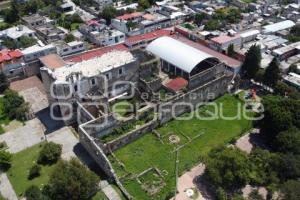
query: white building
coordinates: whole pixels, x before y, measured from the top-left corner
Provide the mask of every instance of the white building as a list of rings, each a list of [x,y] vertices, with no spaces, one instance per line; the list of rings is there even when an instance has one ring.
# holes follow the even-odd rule
[[[22,36],[33,37],[31,38],[35,37],[35,31],[30,29],[27,26],[21,25],[13,27],[12,27],[2,31],[0,31],[0,38],[7,38],[11,39],[15,41],[18,41]]]
[[[48,44],[50,45],[43,46],[35,45],[27,48],[23,50],[22,51],[22,52],[24,56],[23,58],[26,63],[33,62],[33,61],[37,61],[39,57],[41,57],[50,54],[56,53],[56,47],[52,44]]]
[[[269,34],[275,33],[278,31],[279,31],[292,28],[292,27],[296,25],[295,24],[293,21],[289,20],[284,20],[286,21],[283,21],[276,23],[264,26],[265,27],[262,27],[263,30],[261,31],[265,34]]]
[[[300,89],[300,75],[295,73],[291,73],[293,72],[290,73],[287,75],[283,77],[284,81],[289,84],[299,89]]]
[[[54,44],[56,47],[58,55],[63,56],[64,56],[81,52],[86,50],[86,48],[84,44],[84,42],[80,41],[73,41],[68,43],[61,41],[55,43]]]

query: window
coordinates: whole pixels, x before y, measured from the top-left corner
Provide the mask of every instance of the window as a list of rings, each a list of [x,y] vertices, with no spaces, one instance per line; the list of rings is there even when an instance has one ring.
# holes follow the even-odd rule
[[[74,47],[72,47],[73,50],[77,48],[75,45]]]
[[[82,48],[83,46],[83,44],[80,44],[79,47]]]
[[[94,79],[95,78],[91,79],[91,84],[94,85],[96,84],[96,80]]]
[[[63,49],[63,52],[67,52],[68,51],[67,47],[66,49]]]
[[[78,89],[77,85],[74,85],[74,90],[76,93]]]
[[[109,80],[111,79],[111,77],[110,73],[109,73],[105,74],[105,75],[108,81]]]
[[[118,70],[118,74],[121,75],[123,74],[123,68],[121,68]]]

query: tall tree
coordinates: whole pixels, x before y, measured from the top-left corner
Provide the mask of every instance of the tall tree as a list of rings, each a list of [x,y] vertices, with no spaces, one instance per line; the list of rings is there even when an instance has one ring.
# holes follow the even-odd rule
[[[3,72],[0,72],[0,93],[3,93],[7,88],[8,90],[9,84],[9,82],[6,76]]]
[[[299,200],[300,198],[300,192],[299,187],[300,189],[300,182],[298,181],[290,180],[286,182],[281,186],[280,190],[283,194],[283,200]]]
[[[100,17],[104,18],[105,19],[107,24],[110,24],[111,23],[111,19],[112,19],[116,16],[117,12],[117,10],[112,6],[105,6],[101,13],[99,13]]]
[[[254,78],[256,74],[260,67],[261,59],[261,55],[260,46],[258,45],[252,45],[249,49],[246,54],[245,59],[243,63],[241,68],[243,75],[245,75],[246,78]]]
[[[274,87],[278,81],[280,77],[280,75],[279,64],[276,58],[273,58],[273,59],[268,66],[265,71],[263,78],[263,82],[267,85],[271,87]]]
[[[234,44],[231,43],[228,47],[227,50],[227,55],[231,57],[233,57],[235,53],[234,48]]]
[[[79,162],[79,161],[75,159],[71,159],[70,161],[59,161],[53,172],[51,176],[48,184],[45,188],[44,194],[50,197],[51,199],[62,200],[70,199],[75,200],[86,200],[90,199],[96,192],[98,188],[98,184],[99,180],[97,175],[92,172],[86,167]]]

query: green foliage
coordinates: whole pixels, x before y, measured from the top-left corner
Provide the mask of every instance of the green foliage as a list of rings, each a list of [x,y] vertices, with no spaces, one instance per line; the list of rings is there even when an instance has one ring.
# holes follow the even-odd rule
[[[72,34],[67,34],[65,38],[64,37],[64,41],[68,43],[76,40],[74,35]]]
[[[91,199],[92,196],[96,194],[98,187],[99,178],[92,172],[86,167],[82,165],[79,161],[75,159],[71,159],[70,161],[62,161],[64,160],[59,161],[53,173],[50,178],[48,185],[45,187],[45,191],[44,193],[52,199],[61,200],[69,199],[76,200],[86,200]]]
[[[24,120],[25,118],[26,113],[30,110],[29,109],[28,103],[26,103],[23,97],[19,95],[18,94],[18,93],[12,90],[6,90],[3,98],[4,111],[9,118],[13,119]]]
[[[7,88],[8,90],[9,84],[9,82],[6,76],[3,72],[0,72],[0,94],[2,94]]]
[[[226,192],[220,187],[216,190],[216,200],[228,200]]]
[[[245,153],[237,149],[225,148],[223,150],[211,153],[210,158],[207,164],[205,174],[208,179],[213,185],[222,187],[228,190],[235,190],[239,189],[243,187],[250,182],[251,178],[251,164],[249,159]]]
[[[205,19],[205,15],[202,13],[196,13],[194,17],[194,22],[198,25],[202,24],[203,20]]]
[[[34,165],[30,168],[29,173],[28,179],[32,179],[36,177],[40,176],[41,170],[41,166],[37,164]]]
[[[234,44],[231,43],[228,47],[227,51],[227,55],[231,57],[233,57],[235,55]]]
[[[42,193],[42,192],[37,186],[33,185],[31,186],[26,190],[25,195],[26,199],[29,200],[41,200],[45,199],[45,198]]]
[[[56,163],[59,159],[61,155],[62,151],[62,146],[53,142],[49,142],[45,144],[39,154],[38,163],[43,164],[51,164]]]
[[[245,55],[245,59],[243,63],[241,68],[242,72],[246,77],[247,78],[254,78],[256,74],[260,67],[261,59],[261,55],[260,46],[254,45],[252,45]]]
[[[219,29],[221,26],[221,24],[218,20],[214,19],[210,19],[212,20],[208,20],[206,23],[204,28],[206,29],[204,30],[208,30],[211,31]]]
[[[251,152],[250,157],[251,163],[253,168],[252,181],[254,184],[259,185],[268,185],[272,183],[278,183],[279,181],[276,171],[276,166],[278,166],[280,157],[278,155],[267,150],[259,149],[261,148],[256,148]]]
[[[107,5],[109,6],[105,6],[102,11],[103,12],[99,13],[100,17],[104,18],[106,20],[107,24],[110,24],[111,23],[111,19],[115,18],[117,13],[117,11],[113,6]]]
[[[260,68],[256,73],[254,79],[255,81],[260,83],[263,82],[264,78],[265,70]]]
[[[277,172],[280,179],[280,180],[285,181],[291,179],[297,179],[300,175],[300,155],[286,154],[280,154],[279,164],[276,167]]]
[[[259,193],[257,189],[255,190],[253,190],[249,195],[248,199],[251,200],[264,200],[264,199]]]
[[[83,23],[83,21],[79,15],[75,13],[76,14],[70,15],[61,15],[58,20],[58,24],[63,27],[69,30],[72,30],[72,24],[78,24],[76,25]]]
[[[300,198],[300,192],[299,187],[300,189],[300,182],[298,181],[290,180],[286,182],[281,186],[280,190],[283,194],[284,195],[283,199],[286,200],[299,200]]]
[[[300,25],[298,24],[295,25],[295,26],[291,28],[290,33],[288,36],[288,40],[291,42],[296,42],[300,41]]]
[[[278,96],[274,96],[268,95],[270,96],[266,96],[263,100],[264,110],[264,117],[261,121],[261,128],[262,132],[268,135],[269,142],[270,141],[271,141],[277,136],[279,132],[284,131],[288,129],[293,126],[300,127],[300,102],[296,100],[292,99],[284,99]]]
[[[263,82],[267,85],[273,87],[275,86],[278,81],[280,77],[279,63],[278,62],[276,58],[273,58],[273,59],[268,66],[265,71],[263,78]]]
[[[150,4],[148,0],[138,0],[138,4],[141,9],[146,9],[150,7]]]
[[[8,38],[3,41],[3,45],[10,49],[25,48],[29,47],[35,44],[36,44],[36,39],[31,37],[23,36],[21,36],[19,40],[20,41],[15,41]]]
[[[11,154],[8,152],[4,150],[0,150],[0,169],[5,170],[5,171],[11,167],[11,164],[12,154]]]
[[[281,132],[277,135],[274,147],[277,150],[281,152],[287,153],[300,154],[300,130],[294,127],[291,128],[285,131]]]

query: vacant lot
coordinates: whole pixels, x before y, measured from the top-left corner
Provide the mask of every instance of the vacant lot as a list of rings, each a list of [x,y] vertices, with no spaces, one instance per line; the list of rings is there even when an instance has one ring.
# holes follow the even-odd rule
[[[157,129],[160,136],[156,134],[149,133],[132,143],[114,152],[115,157],[108,156],[129,193],[137,199],[157,199],[161,200],[165,199],[167,195],[174,192],[175,187],[176,155],[176,148],[181,148],[178,150],[179,170],[179,175],[201,161],[211,149],[225,144],[229,142],[234,138],[240,135],[251,127],[251,122],[243,118],[228,120],[218,118],[211,120],[206,120],[200,119],[194,116],[189,120],[174,120]],[[220,109],[222,106],[222,112],[223,116],[230,117],[235,116],[238,111],[238,104],[243,105],[239,98],[234,97],[230,95],[225,95],[215,101]],[[191,114],[198,114],[202,117],[210,117],[213,116],[206,111],[213,111],[213,106],[204,106],[193,112]],[[158,169],[158,174],[147,174],[150,178],[144,186],[143,181],[137,182],[144,178],[140,176],[146,170],[153,168]],[[146,185],[152,191],[145,190]],[[159,178],[159,177],[163,177],[163,184]],[[188,116],[188,113],[182,116]],[[217,116],[221,115],[220,112]]]

